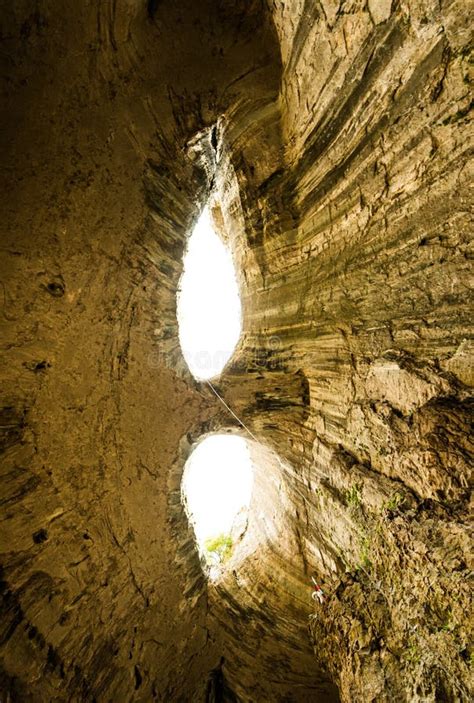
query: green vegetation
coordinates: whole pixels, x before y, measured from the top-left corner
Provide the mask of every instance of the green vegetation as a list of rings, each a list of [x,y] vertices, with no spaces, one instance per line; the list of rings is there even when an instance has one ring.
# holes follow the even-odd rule
[[[392,497],[383,504],[382,511],[393,511],[397,509],[404,501],[404,497],[400,493],[396,492]]]
[[[441,626],[441,631],[446,632],[451,632],[454,630],[455,626],[451,621],[448,621]]]
[[[418,663],[421,659],[421,655],[419,650],[418,645],[414,640],[412,640],[406,650],[405,655],[406,659],[410,662],[414,664]]]
[[[360,506],[361,500],[361,485],[354,485],[347,491],[345,496],[347,505],[352,508],[356,508]]]
[[[372,563],[369,557],[371,548],[371,540],[369,535],[364,535],[360,540],[360,562],[357,568],[359,569],[361,568],[366,571],[370,569],[372,565]]]
[[[232,549],[233,545],[231,535],[221,534],[215,537],[207,539],[204,543],[204,548],[206,561],[214,565],[220,565],[225,563],[230,557],[232,553]]]

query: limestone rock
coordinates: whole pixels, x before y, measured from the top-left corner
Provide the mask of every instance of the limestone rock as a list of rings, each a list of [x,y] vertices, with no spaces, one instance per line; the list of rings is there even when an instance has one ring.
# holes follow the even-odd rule
[[[0,700],[8,701],[125,701],[360,702],[469,701],[472,697],[472,554],[468,518],[472,464],[472,369],[471,108],[469,3],[428,0],[225,0],[106,0],[96,3],[39,0],[2,4],[2,197],[1,534]],[[186,241],[202,206],[210,199],[217,231],[233,249],[243,304],[243,338],[215,387],[240,422],[205,385],[192,379],[179,348],[175,303]],[[181,499],[181,475],[194,442],[207,432],[239,431],[250,440],[256,469],[254,494],[236,560],[216,583],[208,582]],[[313,576],[327,596],[321,605],[311,599]]]

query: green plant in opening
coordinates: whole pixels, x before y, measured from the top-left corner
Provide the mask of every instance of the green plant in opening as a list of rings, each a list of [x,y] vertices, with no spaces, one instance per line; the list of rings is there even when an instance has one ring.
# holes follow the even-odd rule
[[[233,542],[230,535],[221,534],[215,537],[207,539],[204,543],[205,557],[207,562],[215,566],[223,564],[229,559],[232,553]]]

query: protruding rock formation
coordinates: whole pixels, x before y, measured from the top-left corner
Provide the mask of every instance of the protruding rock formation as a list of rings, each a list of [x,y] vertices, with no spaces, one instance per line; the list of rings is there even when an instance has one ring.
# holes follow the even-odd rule
[[[468,529],[472,363],[469,121],[471,107],[468,3],[431,0],[104,0],[98,3],[40,0],[6,4],[2,10],[2,314],[1,503],[2,596],[0,692],[5,701],[243,701],[343,701],[348,703],[470,700],[472,675],[471,552]],[[217,229],[234,251],[243,302],[243,334],[237,352],[214,387],[248,429],[241,427],[208,386],[195,381],[187,370],[177,341],[176,294],[185,242],[201,207],[210,198]],[[193,442],[205,433],[225,428],[250,436],[258,470],[247,530],[241,545],[249,555],[214,585],[206,581],[181,501],[181,474]],[[325,590],[323,604],[311,600],[312,576]]]

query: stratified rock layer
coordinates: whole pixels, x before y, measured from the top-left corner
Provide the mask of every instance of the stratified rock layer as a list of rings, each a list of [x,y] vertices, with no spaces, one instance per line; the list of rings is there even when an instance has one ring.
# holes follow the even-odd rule
[[[472,365],[469,298],[472,243],[469,236],[470,120],[469,25],[466,3],[413,0],[190,1],[40,2],[17,2],[3,11],[2,256],[2,591],[0,692],[7,701],[348,701],[467,701],[470,697],[472,641],[468,507]],[[240,425],[208,387],[192,380],[177,344],[176,295],[186,238],[209,193],[216,227],[233,248],[242,292],[244,333],[234,358],[214,387],[247,428]],[[256,464],[256,483],[247,530],[227,571],[217,583],[207,583],[179,495],[183,467],[195,439],[224,427],[249,437]],[[311,600],[311,576],[324,586],[323,604]]]

